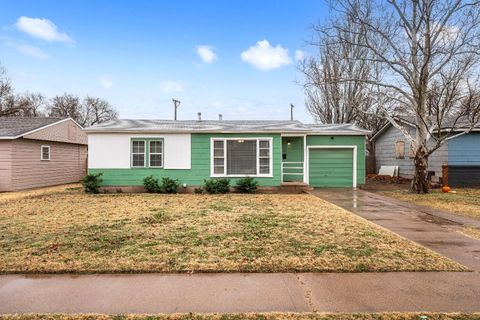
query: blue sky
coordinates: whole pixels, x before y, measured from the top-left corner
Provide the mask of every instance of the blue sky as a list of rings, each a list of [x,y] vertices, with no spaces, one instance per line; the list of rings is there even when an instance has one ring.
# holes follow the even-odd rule
[[[41,92],[49,96],[69,92],[84,96],[88,94],[105,98],[118,108],[121,118],[172,118],[172,96],[182,101],[179,111],[179,119],[195,119],[197,111],[202,113],[204,119],[216,119],[221,112],[225,119],[289,119],[289,103],[296,104],[295,115],[297,119],[308,122],[313,121],[305,110],[302,88],[294,81],[302,79],[296,68],[296,58],[313,53],[305,42],[311,36],[310,25],[323,20],[328,13],[322,0],[241,1],[68,1],[17,0],[3,3],[0,13],[0,61],[7,69],[17,91]]]

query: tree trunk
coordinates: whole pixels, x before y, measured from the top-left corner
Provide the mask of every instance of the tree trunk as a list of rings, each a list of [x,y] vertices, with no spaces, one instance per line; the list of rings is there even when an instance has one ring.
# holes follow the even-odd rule
[[[415,170],[414,177],[411,186],[411,191],[420,194],[424,194],[429,192],[429,185],[427,167],[428,169],[428,159],[427,150],[425,146],[421,146],[416,151],[414,160]]]

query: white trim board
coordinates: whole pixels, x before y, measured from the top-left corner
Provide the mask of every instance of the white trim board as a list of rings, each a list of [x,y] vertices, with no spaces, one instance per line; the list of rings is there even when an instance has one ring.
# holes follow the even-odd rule
[[[357,187],[357,146],[355,145],[321,145],[317,146],[307,146],[307,150],[305,159],[306,167],[305,178],[306,176],[306,183],[309,184],[309,157],[310,149],[352,149],[353,151],[353,173],[352,171],[353,177],[353,183],[352,187],[355,188]]]

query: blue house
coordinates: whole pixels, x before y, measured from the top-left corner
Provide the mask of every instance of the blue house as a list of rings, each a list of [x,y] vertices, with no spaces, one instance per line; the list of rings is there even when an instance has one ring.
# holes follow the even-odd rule
[[[454,187],[467,186],[480,186],[480,125],[478,125],[467,134],[460,135],[454,138],[448,140],[438,149],[430,155],[428,170],[431,181],[447,184]],[[399,176],[406,178],[413,178],[414,171],[413,152],[410,143],[399,130],[388,122],[377,134],[371,137],[375,144],[375,154],[377,173],[380,166],[399,166]],[[402,122],[411,135],[415,137],[415,124],[412,119],[398,118],[396,120]],[[446,126],[440,130],[449,130]],[[458,129],[459,134],[463,129]]]

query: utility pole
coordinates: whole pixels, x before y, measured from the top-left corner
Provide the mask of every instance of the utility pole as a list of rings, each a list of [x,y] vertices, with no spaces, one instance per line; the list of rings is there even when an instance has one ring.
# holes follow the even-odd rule
[[[291,111],[290,109],[291,113],[291,119],[289,120],[293,121],[294,120],[293,117],[293,110],[295,106],[291,103],[290,105]]]
[[[177,100],[174,98],[172,98],[172,101],[174,105],[174,120],[177,120],[177,110],[178,108],[181,103],[181,101]]]

